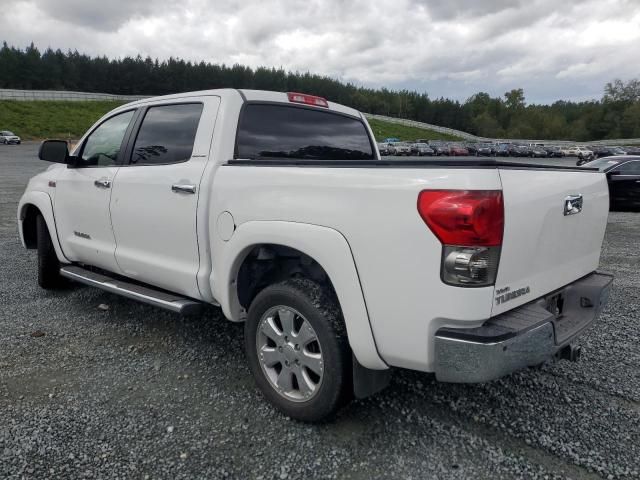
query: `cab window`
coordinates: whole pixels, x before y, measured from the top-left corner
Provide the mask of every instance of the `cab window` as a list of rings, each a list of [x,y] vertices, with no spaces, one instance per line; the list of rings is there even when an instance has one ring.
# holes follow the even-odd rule
[[[125,133],[135,112],[132,110],[114,116],[105,121],[92,132],[85,141],[82,151],[81,160],[78,165],[79,167],[86,166],[111,166],[119,164],[121,159],[121,149]]]
[[[375,159],[374,152],[369,136],[364,124],[360,119],[329,111],[281,105],[263,104],[247,104],[242,112],[238,127],[235,158],[246,159],[273,160],[286,158],[324,160],[368,160]]]
[[[197,130],[203,107],[202,103],[176,104],[150,107],[144,117],[134,145],[131,157],[131,165],[151,165],[179,163],[189,160],[192,154]]]

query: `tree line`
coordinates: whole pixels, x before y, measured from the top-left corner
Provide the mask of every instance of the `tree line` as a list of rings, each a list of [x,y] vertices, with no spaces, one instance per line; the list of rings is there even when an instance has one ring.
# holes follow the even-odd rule
[[[415,120],[470,132],[480,136],[504,138],[572,139],[582,141],[616,138],[640,138],[640,80],[615,80],[605,85],[602,99],[578,102],[561,100],[549,105],[527,104],[523,89],[513,89],[501,97],[493,97],[482,91],[463,102],[442,98],[430,98],[428,94],[414,91],[367,88],[310,73],[288,72],[281,68],[252,67],[187,61],[177,58],[161,60],[141,56],[110,59],[104,56],[94,57],[77,52],[47,49],[42,52],[32,44],[24,49],[11,46],[4,42],[0,51],[0,88],[84,91],[128,95],[159,95],[187,91],[230,87],[285,91],[298,91],[322,96],[365,112]]]

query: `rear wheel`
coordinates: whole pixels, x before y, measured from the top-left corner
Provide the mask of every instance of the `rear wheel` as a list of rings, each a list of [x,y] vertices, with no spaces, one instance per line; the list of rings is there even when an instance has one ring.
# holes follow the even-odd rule
[[[36,218],[37,247],[38,257],[38,284],[45,289],[53,289],[60,288],[66,285],[66,280],[59,274],[60,265],[53,246],[47,225],[42,215],[40,213]]]
[[[313,281],[305,279],[293,279],[269,286],[258,294],[250,306],[245,327],[245,348],[251,371],[259,388],[267,399],[280,411],[297,420],[312,422],[323,420],[332,415],[349,397],[352,390],[351,373],[351,354],[341,313],[333,294]]]

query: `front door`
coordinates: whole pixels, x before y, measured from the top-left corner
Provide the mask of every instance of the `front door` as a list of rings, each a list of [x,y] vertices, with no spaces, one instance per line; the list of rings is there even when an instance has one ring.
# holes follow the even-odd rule
[[[209,96],[192,103],[152,104],[140,112],[141,122],[126,161],[119,171],[112,193],[111,204],[111,216],[117,245],[115,256],[125,276],[194,298],[200,298],[197,282],[199,259],[196,218],[201,180],[208,159],[214,125],[220,101],[218,97]]]
[[[130,110],[113,116],[101,123],[85,140],[79,150],[77,163],[63,170],[56,179],[56,192],[54,202],[54,211],[57,229],[63,251],[70,260],[100,267],[113,272],[119,271],[115,258],[115,243],[110,216],[109,205],[113,184],[122,159],[123,143],[136,110]]]

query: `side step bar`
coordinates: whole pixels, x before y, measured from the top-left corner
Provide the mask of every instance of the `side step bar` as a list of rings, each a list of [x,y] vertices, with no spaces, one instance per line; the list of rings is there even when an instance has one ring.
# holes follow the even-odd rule
[[[61,267],[60,272],[62,276],[72,280],[132,299],[158,307],[182,314],[193,314],[198,313],[203,310],[204,303],[198,301],[145,286],[110,277],[103,274],[97,273],[75,265]]]

